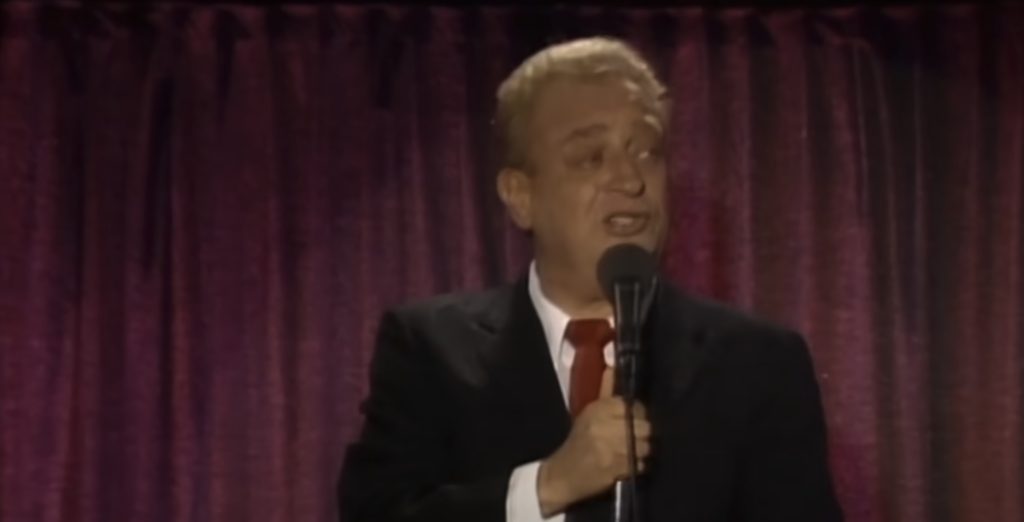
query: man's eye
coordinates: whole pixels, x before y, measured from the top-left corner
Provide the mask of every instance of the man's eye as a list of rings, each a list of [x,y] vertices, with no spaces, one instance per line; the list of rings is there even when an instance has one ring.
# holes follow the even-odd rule
[[[581,162],[582,165],[588,168],[597,168],[602,165],[604,156],[602,151],[596,151],[586,156],[585,156]]]
[[[662,154],[661,149],[657,148],[648,148],[650,149],[645,149],[639,152],[637,156],[639,160],[646,160],[657,159],[661,158]]]

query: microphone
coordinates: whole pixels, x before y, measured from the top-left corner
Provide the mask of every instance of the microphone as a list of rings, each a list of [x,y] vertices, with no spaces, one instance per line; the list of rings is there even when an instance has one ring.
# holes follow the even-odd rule
[[[633,423],[633,404],[637,397],[638,373],[642,348],[642,328],[654,296],[653,288],[656,280],[657,264],[652,254],[639,246],[627,243],[614,246],[605,251],[598,263],[597,270],[598,279],[605,296],[614,305],[615,329],[615,383],[613,393],[625,400],[628,441],[627,451],[630,475],[627,479],[618,481],[615,486],[615,522],[640,522],[640,508],[636,488],[637,463],[636,454],[636,442]]]

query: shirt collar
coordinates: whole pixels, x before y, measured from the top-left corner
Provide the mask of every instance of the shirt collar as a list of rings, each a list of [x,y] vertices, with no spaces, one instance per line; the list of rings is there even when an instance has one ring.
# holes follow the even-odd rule
[[[561,350],[562,343],[567,326],[571,317],[547,298],[543,293],[540,283],[535,260],[530,266],[528,281],[528,291],[543,328],[548,346],[553,356],[557,357]]]

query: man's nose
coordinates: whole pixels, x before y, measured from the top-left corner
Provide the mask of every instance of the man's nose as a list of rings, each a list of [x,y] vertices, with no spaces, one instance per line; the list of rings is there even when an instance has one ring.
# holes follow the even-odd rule
[[[642,195],[646,187],[643,175],[635,160],[627,154],[616,154],[611,170],[611,178],[610,188],[634,197]]]

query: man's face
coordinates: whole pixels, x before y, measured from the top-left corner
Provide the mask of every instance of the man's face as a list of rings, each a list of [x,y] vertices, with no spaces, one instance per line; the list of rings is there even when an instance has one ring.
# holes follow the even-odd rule
[[[526,153],[530,172],[508,171],[502,173],[501,190],[515,222],[522,228],[532,230],[538,251],[559,264],[592,274],[600,257],[608,247],[621,243],[633,243],[653,252],[661,251],[667,230],[666,187],[666,166],[663,154],[663,132],[655,117],[640,102],[636,93],[623,79],[610,78],[592,81],[557,79],[543,87],[526,124]]]

